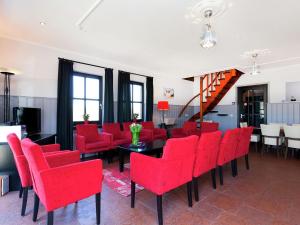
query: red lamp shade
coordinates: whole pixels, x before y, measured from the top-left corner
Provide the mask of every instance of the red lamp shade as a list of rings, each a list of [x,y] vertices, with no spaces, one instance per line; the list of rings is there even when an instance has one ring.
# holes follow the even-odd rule
[[[159,110],[164,111],[169,110],[169,106],[168,101],[158,101],[157,108]]]

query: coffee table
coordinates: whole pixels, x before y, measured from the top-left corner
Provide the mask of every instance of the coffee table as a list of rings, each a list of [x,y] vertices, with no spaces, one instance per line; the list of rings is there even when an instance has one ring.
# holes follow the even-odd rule
[[[146,144],[141,147],[134,147],[130,145],[132,144],[125,144],[118,146],[119,152],[119,168],[120,172],[123,172],[124,170],[124,158],[126,153],[130,153],[129,154],[133,152],[139,153],[147,155],[156,155],[157,158],[159,158],[164,146],[166,142],[165,140],[155,140],[151,142],[146,142],[144,143]]]

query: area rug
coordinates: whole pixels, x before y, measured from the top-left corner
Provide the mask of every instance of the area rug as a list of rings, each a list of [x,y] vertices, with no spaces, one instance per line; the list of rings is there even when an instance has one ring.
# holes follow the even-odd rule
[[[125,164],[124,167],[124,172],[119,172],[119,168],[118,166],[110,168],[104,169],[103,168],[104,182],[108,187],[122,195],[127,197],[131,195],[131,187],[130,172],[130,168],[129,164]],[[142,186],[136,185],[136,193],[144,189]]]

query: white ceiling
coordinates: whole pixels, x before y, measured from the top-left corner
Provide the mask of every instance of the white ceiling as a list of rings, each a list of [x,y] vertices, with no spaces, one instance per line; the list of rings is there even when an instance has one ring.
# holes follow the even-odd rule
[[[300,59],[300,0],[231,0],[232,7],[222,15],[213,20],[212,25],[218,37],[218,45],[212,49],[202,49],[199,44],[202,26],[193,24],[185,18],[189,8],[198,1],[190,0],[105,0],[88,19],[84,24],[84,29],[80,30],[75,24],[96,0],[28,0],[24,1],[12,0],[0,0],[0,35],[12,37],[64,49],[139,68],[143,68],[160,73],[174,74],[181,77],[233,67],[238,67],[242,68],[250,64],[252,60],[246,59],[241,56],[245,51],[250,51],[254,49],[269,49],[271,53],[258,58],[259,64],[266,64],[270,66],[299,63]],[[41,21],[45,22],[47,26],[40,26]]]

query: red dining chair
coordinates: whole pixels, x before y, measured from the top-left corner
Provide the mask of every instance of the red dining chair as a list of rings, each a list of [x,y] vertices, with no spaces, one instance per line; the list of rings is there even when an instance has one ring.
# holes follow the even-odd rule
[[[20,193],[19,197],[23,197],[22,202],[21,215],[24,216],[26,211],[28,192],[29,188],[32,187],[32,180],[29,168],[28,163],[24,155],[20,140],[16,134],[12,133],[7,136],[7,140],[13,154],[17,169],[21,182],[21,186]],[[41,147],[42,151],[46,157],[47,160],[50,166],[53,167],[64,165],[71,163],[80,162],[80,155],[78,151],[60,151],[60,144],[51,144],[42,146]]]
[[[208,132],[212,132],[217,131],[219,127],[219,123],[213,122],[201,122],[200,125],[201,134],[204,133]]]
[[[131,207],[134,208],[135,198],[135,184],[137,183],[157,195],[157,208],[159,225],[163,225],[162,202],[162,195],[167,192],[176,188],[184,184],[187,184],[188,204],[192,208],[192,178],[195,155],[195,150],[198,139],[198,136],[188,136],[190,137],[183,138],[169,139],[166,144],[163,150],[163,154],[162,158],[156,158],[137,153],[132,153],[130,159],[131,193]]]
[[[236,176],[236,170],[234,161],[235,157],[236,150],[238,145],[240,132],[240,128],[235,128],[237,129],[227,130],[225,133],[221,141],[219,154],[218,157],[217,163],[219,171],[220,184],[223,185],[223,167],[226,163],[231,162],[232,176]]]
[[[240,133],[238,145],[236,150],[235,159],[236,176],[238,172],[237,163],[237,159],[244,156],[245,157],[246,169],[249,170],[249,158],[248,156],[250,143],[251,141],[251,136],[253,132],[254,128],[252,127],[247,127],[243,128],[240,128]]]
[[[131,142],[131,133],[128,131],[121,131],[120,124],[118,123],[104,123],[102,127],[104,132],[112,135],[112,147],[115,148],[120,145],[122,144],[126,144]]]
[[[151,130],[143,129],[143,127],[140,133],[140,141],[145,142],[151,142],[153,139],[153,132]],[[132,122],[123,122],[122,124],[124,132],[125,131],[130,132],[130,136],[131,135],[130,128],[130,124],[131,126]]]
[[[105,151],[107,151],[113,148],[112,144],[113,138],[111,134],[105,133],[104,132],[100,133],[98,132],[98,128],[97,124],[78,124],[80,125],[76,125],[76,132],[75,136],[76,144],[76,149],[78,149],[82,155],[83,160],[84,159],[86,153],[97,153]]]
[[[220,131],[214,131],[216,132],[203,133],[200,138],[197,145],[193,173],[193,179],[195,199],[197,201],[199,201],[198,186],[198,179],[201,175],[210,171],[211,171],[212,182],[214,190],[216,187],[216,175],[217,160],[219,152],[220,144],[222,136],[222,132]]]
[[[26,158],[28,162],[33,179],[33,186],[35,194],[34,211],[35,220],[36,219],[38,211],[39,202],[41,201],[47,212],[47,225],[53,225],[54,221],[54,210],[63,207],[67,205],[89,197],[92,195],[96,195],[96,215],[97,225],[100,224],[100,207],[101,201],[102,179],[102,161],[98,159],[85,162],[80,162],[58,167],[51,168],[45,157],[42,153],[42,150],[40,146],[25,139],[21,143]]]
[[[161,139],[166,140],[167,138],[167,131],[164,129],[160,128],[156,128],[154,127],[154,123],[151,121],[147,121],[145,122],[141,122],[141,124],[143,128],[143,129],[147,130],[151,130],[153,133],[153,138],[154,140],[159,139]]]
[[[197,122],[189,121],[184,122],[184,123],[182,128],[173,128],[171,131],[171,137],[173,138],[177,138],[184,137],[192,135],[200,135],[200,131],[197,127]]]

